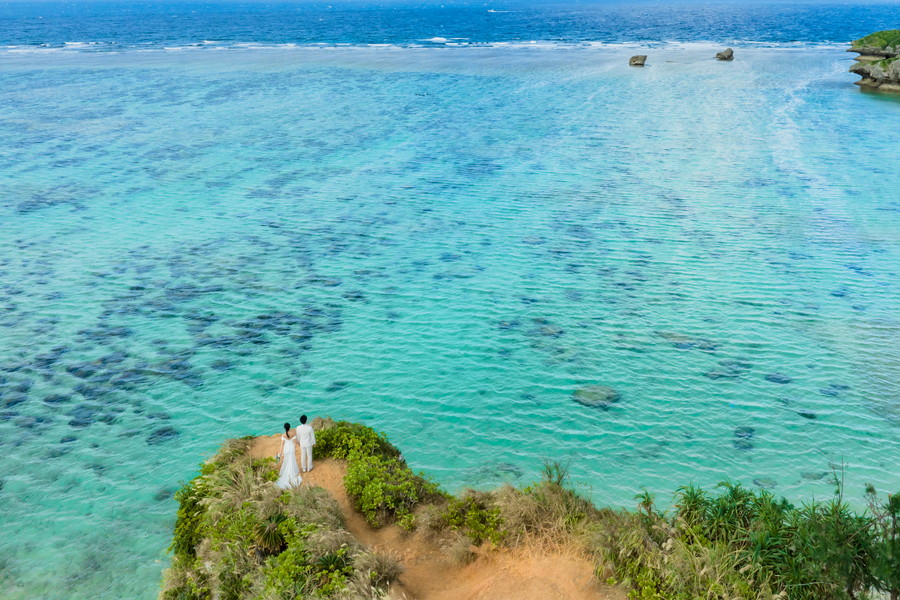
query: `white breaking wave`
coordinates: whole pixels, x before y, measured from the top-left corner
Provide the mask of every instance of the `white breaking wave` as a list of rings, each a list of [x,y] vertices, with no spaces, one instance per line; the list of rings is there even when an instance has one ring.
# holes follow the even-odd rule
[[[695,41],[687,42],[666,40],[660,41],[632,41],[624,42],[574,41],[570,42],[537,40],[521,41],[472,41],[467,38],[449,38],[436,36],[409,43],[377,43],[323,42],[301,43],[292,42],[274,43],[250,42],[226,42],[207,40],[184,45],[158,46],[154,44],[145,44],[126,46],[114,42],[96,41],[76,41],[57,44],[13,45],[0,46],[0,53],[63,52],[88,52],[92,53],[117,52],[149,52],[195,50],[201,51],[218,50],[277,50],[292,49],[403,48],[424,49],[437,47],[460,50],[486,48],[545,50],[559,49],[566,50],[629,49],[651,49],[660,50],[684,48],[716,48],[728,45],[738,49],[770,48],[790,50],[795,49],[817,49],[830,50],[847,48],[847,43],[824,42],[820,43],[795,42],[777,43],[754,41]]]

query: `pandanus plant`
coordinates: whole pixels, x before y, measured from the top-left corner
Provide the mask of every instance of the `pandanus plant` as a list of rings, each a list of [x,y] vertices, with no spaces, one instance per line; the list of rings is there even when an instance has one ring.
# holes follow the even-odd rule
[[[286,546],[285,539],[278,526],[287,519],[283,513],[275,513],[267,518],[262,524],[257,527],[256,536],[256,546],[258,551],[265,555],[271,555],[280,553]]]

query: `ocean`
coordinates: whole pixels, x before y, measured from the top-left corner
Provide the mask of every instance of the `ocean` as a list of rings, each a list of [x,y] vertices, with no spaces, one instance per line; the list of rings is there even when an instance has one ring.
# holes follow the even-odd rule
[[[155,598],[177,509],[172,494],[227,437],[275,433],[302,414],[360,421],[388,434],[410,463],[450,490],[532,482],[546,458],[567,462],[575,488],[602,505],[634,507],[634,495],[647,488],[665,507],[679,485],[739,481],[797,502],[831,496],[831,465],[842,465],[847,497],[861,507],[866,482],[883,492],[900,490],[900,168],[900,99],[855,88],[847,42],[873,31],[900,26],[899,4],[641,3],[362,4],[0,3],[0,529],[0,598]],[[615,389],[619,401],[593,407],[576,403],[576,391],[599,385]],[[726,45],[736,49],[730,64],[712,59]],[[648,54],[645,68],[627,66],[632,54]]]

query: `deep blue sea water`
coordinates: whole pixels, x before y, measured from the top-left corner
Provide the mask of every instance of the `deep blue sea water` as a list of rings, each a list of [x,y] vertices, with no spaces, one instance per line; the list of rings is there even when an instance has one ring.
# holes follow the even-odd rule
[[[628,507],[643,487],[667,504],[677,485],[734,479],[797,500],[829,496],[829,464],[844,461],[848,496],[858,502],[867,481],[883,491],[900,490],[900,168],[900,100],[855,88],[846,42],[875,30],[900,27],[898,4],[658,3],[359,5],[355,4],[0,3],[0,538],[0,598],[154,598],[177,508],[170,494],[227,437],[274,432],[303,412],[362,421],[388,433],[412,463],[450,489],[532,481],[545,457],[570,461],[574,484],[598,503]],[[622,398],[606,410],[576,404],[575,390],[596,384],[614,387]],[[737,50],[732,64],[711,59],[726,44]],[[643,70],[626,66],[636,52],[651,56]]]
[[[365,3],[340,1],[331,3],[225,2],[206,3],[122,1],[61,2],[50,0],[38,3],[17,1],[0,3],[0,45],[59,47],[74,43],[87,44],[79,49],[96,51],[214,43],[297,44],[333,43],[420,45],[439,37],[451,43],[476,43],[548,41],[567,43],[592,42],[619,43],[625,42],[704,41],[719,43],[843,43],[879,29],[899,26],[898,3],[839,2],[683,2],[639,0],[632,2],[528,2],[502,1],[423,3],[409,2]]]

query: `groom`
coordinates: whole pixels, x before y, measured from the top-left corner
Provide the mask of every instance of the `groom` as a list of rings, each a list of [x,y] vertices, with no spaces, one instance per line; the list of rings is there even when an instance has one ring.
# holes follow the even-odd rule
[[[311,471],[313,467],[313,447],[316,443],[314,431],[312,427],[307,424],[307,416],[303,414],[300,418],[301,425],[296,428],[296,436],[300,447],[301,467],[301,471],[306,472]]]

